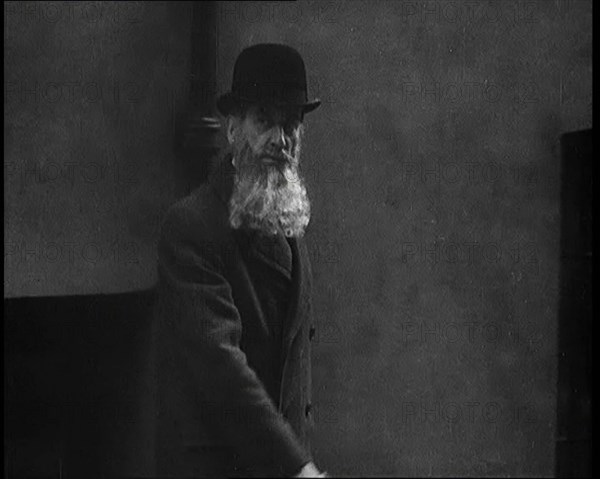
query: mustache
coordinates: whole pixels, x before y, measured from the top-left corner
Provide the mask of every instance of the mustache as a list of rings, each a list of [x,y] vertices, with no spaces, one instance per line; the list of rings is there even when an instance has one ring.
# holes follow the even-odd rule
[[[242,140],[232,145],[231,151],[238,159],[238,165],[237,181],[246,180],[256,181],[263,186],[269,181],[268,176],[273,175],[270,181],[275,181],[280,185],[287,183],[302,183],[303,179],[300,170],[300,157],[301,149],[299,141],[293,151],[288,151],[282,148],[265,145],[260,149],[258,153],[255,153],[247,140]]]
[[[263,158],[268,158],[276,163],[281,166],[293,166],[298,161],[295,157],[284,151],[278,152],[272,152],[268,151],[256,156],[262,159]]]

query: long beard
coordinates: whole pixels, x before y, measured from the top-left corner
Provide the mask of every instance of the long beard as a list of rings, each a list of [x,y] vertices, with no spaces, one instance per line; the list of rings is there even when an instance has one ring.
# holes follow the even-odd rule
[[[310,203],[304,182],[300,175],[298,164],[300,148],[299,143],[291,160],[282,165],[265,164],[258,155],[254,155],[248,143],[244,140],[241,146],[234,146],[233,153],[237,163],[237,170],[234,181],[234,187],[229,203],[229,220],[231,228],[257,230],[268,235],[276,235],[279,231],[287,237],[302,237],[310,220]]]

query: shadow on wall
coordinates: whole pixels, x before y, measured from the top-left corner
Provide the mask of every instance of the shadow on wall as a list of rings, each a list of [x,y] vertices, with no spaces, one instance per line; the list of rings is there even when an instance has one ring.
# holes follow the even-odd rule
[[[592,149],[593,129],[566,133],[561,139],[562,156],[561,191],[561,289],[559,309],[557,419],[556,464],[556,477],[592,477],[591,463],[592,457],[592,405],[592,266],[592,238],[593,208],[591,200],[593,196]]]
[[[130,294],[8,299],[4,301],[5,325],[5,477],[44,475],[91,477],[91,473],[98,476],[151,475],[153,470],[152,392],[150,350],[154,289]]]

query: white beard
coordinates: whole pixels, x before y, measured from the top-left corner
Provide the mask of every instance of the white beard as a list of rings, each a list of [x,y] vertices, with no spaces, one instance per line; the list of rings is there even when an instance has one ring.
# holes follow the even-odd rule
[[[233,153],[236,160],[237,168],[232,195],[229,202],[229,221],[232,228],[257,230],[269,235],[274,235],[281,231],[286,237],[302,237],[310,220],[310,203],[305,186],[298,169],[300,147],[298,142],[293,161],[282,165],[274,165],[262,163],[261,158],[254,155],[248,143],[244,141],[243,146]]]

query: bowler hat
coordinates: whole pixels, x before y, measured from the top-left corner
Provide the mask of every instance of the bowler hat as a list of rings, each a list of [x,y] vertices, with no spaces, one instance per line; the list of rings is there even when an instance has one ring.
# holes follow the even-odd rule
[[[264,102],[280,106],[297,106],[302,108],[304,114],[317,108],[322,102],[317,99],[308,102],[306,74],[304,62],[299,53],[294,49],[285,45],[268,43],[270,44],[257,44],[243,50],[239,55],[234,66],[233,79],[231,91],[220,96],[217,101],[217,108],[223,115],[227,115],[236,104]]]

